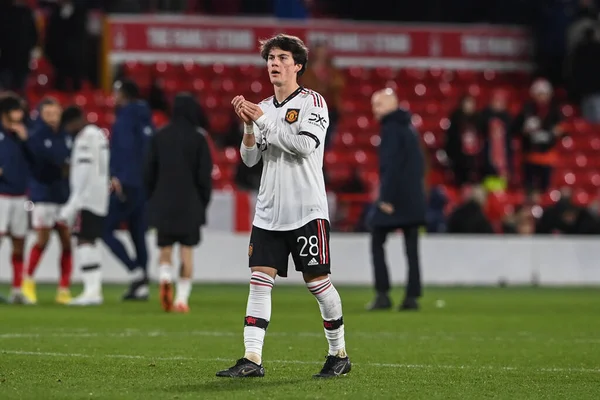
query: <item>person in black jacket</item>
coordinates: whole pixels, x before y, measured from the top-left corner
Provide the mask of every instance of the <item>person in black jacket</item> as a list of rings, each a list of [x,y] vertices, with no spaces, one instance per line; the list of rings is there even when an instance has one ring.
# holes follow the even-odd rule
[[[144,170],[146,188],[150,201],[150,222],[157,230],[157,244],[160,249],[160,266],[159,275],[162,307],[166,311],[189,312],[188,300],[191,290],[191,281],[193,269],[193,247],[200,243],[200,227],[206,223],[206,209],[211,199],[212,185],[211,176],[213,165],[207,141],[198,128],[198,115],[199,106],[192,96],[186,93],[180,93],[174,100],[172,121],[151,138]],[[172,275],[172,248],[175,243],[180,243],[182,267],[177,285],[175,304],[173,304]]]
[[[521,147],[524,160],[523,169],[524,183],[528,193],[546,193],[551,186],[553,170],[558,161],[559,155],[556,146],[564,134],[561,124],[562,118],[558,105],[553,99],[553,89],[551,83],[544,79],[538,79],[532,85],[530,91],[532,99],[523,105],[522,110],[513,122],[511,135],[521,139]]]
[[[389,233],[399,229],[403,229],[408,267],[408,279],[405,298],[400,307],[401,310],[418,309],[417,298],[421,296],[421,285],[418,246],[419,227],[425,224],[426,205],[425,184],[425,160],[418,134],[411,123],[410,113],[398,107],[398,99],[390,88],[374,93],[372,100],[373,115],[381,122],[381,141],[379,149],[380,167],[380,193],[371,214],[369,223],[372,231],[371,249],[377,295],[374,301],[366,307],[370,310],[391,308],[391,302],[388,294],[390,287],[388,272],[385,260],[384,244]]]
[[[477,130],[478,115],[476,111],[476,102],[474,97],[467,95],[462,98],[457,109],[450,115],[450,125],[446,132],[446,138],[445,149],[454,174],[454,179],[456,186],[460,187],[466,184],[477,182],[480,178],[478,174],[479,167],[478,164],[481,148],[479,141],[480,136]]]
[[[479,126],[478,131],[481,136],[483,145],[482,178],[493,176],[503,178],[508,184],[511,180],[511,176],[514,171],[512,167],[513,156],[510,131],[512,122],[511,117],[507,109],[507,95],[505,91],[499,89],[494,91],[489,105],[480,112],[479,119]]]

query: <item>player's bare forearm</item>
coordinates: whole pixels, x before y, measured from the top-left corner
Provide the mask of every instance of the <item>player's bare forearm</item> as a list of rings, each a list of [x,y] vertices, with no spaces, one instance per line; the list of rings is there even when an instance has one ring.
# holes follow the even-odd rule
[[[256,143],[255,136],[254,134],[245,134],[243,135],[243,139],[242,141],[243,145],[249,148],[254,147]]]

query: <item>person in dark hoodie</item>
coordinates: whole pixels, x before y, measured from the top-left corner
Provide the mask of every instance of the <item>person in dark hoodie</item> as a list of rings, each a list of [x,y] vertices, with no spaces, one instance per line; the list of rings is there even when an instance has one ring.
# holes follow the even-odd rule
[[[479,139],[475,99],[471,96],[466,96],[461,99],[458,108],[450,115],[450,125],[446,132],[446,139],[445,148],[454,176],[455,184],[459,187],[468,183],[474,183],[478,181],[479,159],[481,148]]]
[[[151,225],[157,229],[157,244],[160,250],[159,263],[160,297],[164,311],[189,312],[188,300],[191,292],[191,282],[193,270],[193,248],[200,243],[200,227],[206,223],[206,210],[211,198],[212,188],[212,171],[213,165],[208,144],[205,136],[199,128],[198,113],[199,105],[191,94],[181,93],[175,97],[171,122],[151,138],[145,165],[145,182],[151,213]],[[172,285],[173,280],[172,249],[177,242],[180,246],[180,259],[182,263],[174,304]]]
[[[148,256],[145,237],[147,229],[146,210],[146,198],[143,179],[144,160],[147,147],[154,130],[150,109],[145,101],[139,100],[139,89],[133,81],[124,80],[115,82],[114,88],[116,107],[116,118],[112,129],[110,147],[110,163],[112,192],[109,207],[109,212],[105,222],[105,233],[102,238],[114,255],[124,264],[131,274],[131,285],[122,300],[147,300],[149,291],[147,270]],[[124,221],[126,223],[136,252],[136,258],[132,259],[128,254],[122,242],[114,235]]]
[[[24,112],[21,99],[14,94],[4,94],[0,99],[0,241],[3,237],[10,236],[12,243],[12,253],[11,257],[13,270],[13,278],[10,303],[28,303],[21,290],[23,275],[24,249],[25,237],[28,231],[28,217],[26,207],[26,194],[29,175],[29,164],[31,160],[31,155],[26,145],[28,136],[27,130],[23,124]]]
[[[72,138],[62,130],[60,124],[62,112],[62,106],[55,98],[44,98],[38,108],[39,116],[32,124],[31,134],[28,143],[33,159],[29,189],[29,196],[34,205],[31,216],[32,220],[32,226],[37,232],[36,242],[30,253],[27,269],[22,288],[24,296],[32,303],[37,303],[37,297],[33,277],[45,250],[53,230],[58,233],[62,247],[62,252],[60,260],[60,280],[56,300],[59,304],[67,304],[72,300],[69,289],[72,270],[71,235],[68,227],[58,224],[60,208],[67,202],[70,192],[69,186],[68,169],[72,143]]]
[[[11,90],[22,94],[25,88],[28,75],[30,71],[29,65],[32,51],[38,43],[38,35],[33,12],[23,0],[0,1],[0,22],[0,88]]]
[[[494,232],[492,225],[484,213],[484,206],[487,195],[485,189],[480,186],[474,186],[467,201],[460,205],[449,215],[447,225],[447,233],[454,234],[493,234]]]
[[[369,221],[371,229],[371,244],[372,260],[374,268],[376,296],[375,300],[366,307],[370,310],[391,308],[391,302],[389,296],[390,284],[385,257],[384,245],[388,234],[398,229],[403,229],[408,267],[408,277],[405,298],[399,310],[418,310],[417,300],[422,294],[419,263],[418,240],[420,226],[425,225],[426,204],[425,183],[425,159],[420,141],[420,137],[412,125],[410,113],[398,107],[398,99],[392,89],[385,89],[374,93],[372,100],[373,115],[381,122],[381,141],[379,149],[380,167],[380,185],[379,200],[375,202]]]
[[[581,107],[582,115],[588,122],[595,123],[600,123],[600,74],[597,72],[600,71],[600,30],[591,26],[585,31],[583,40],[574,49],[571,61],[571,70],[570,72],[571,88],[577,98],[581,100]]]
[[[510,180],[512,172],[512,150],[510,130],[511,126],[511,117],[507,110],[507,95],[505,91],[498,89],[493,92],[490,103],[480,114],[478,131],[481,135],[483,144],[482,177],[488,177],[492,176],[502,178],[507,184]]]

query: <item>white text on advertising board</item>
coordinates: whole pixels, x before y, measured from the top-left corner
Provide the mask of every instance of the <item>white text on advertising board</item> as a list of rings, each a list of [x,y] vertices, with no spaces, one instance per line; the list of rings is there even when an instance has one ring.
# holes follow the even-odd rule
[[[507,56],[512,57],[522,55],[527,51],[528,45],[527,40],[523,38],[507,37],[480,37],[468,35],[463,35],[461,38],[461,47],[464,55],[487,56]]]
[[[255,43],[253,30],[209,30],[193,28],[172,28],[150,27],[146,30],[147,37],[148,48],[168,48],[193,49],[236,50],[253,50]]]
[[[353,53],[371,52],[392,54],[407,53],[411,52],[411,36],[404,34],[367,34],[353,33],[331,32],[313,31],[307,33],[307,41],[311,43],[322,41],[326,41],[334,51]]]

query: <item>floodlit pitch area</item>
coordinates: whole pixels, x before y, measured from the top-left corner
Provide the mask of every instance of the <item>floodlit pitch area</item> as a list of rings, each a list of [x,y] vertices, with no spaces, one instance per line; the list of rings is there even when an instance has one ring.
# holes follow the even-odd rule
[[[105,287],[105,306],[93,308],[67,308],[53,304],[54,287],[43,286],[38,289],[40,305],[28,307],[0,305],[0,399],[72,399],[93,398],[116,399],[376,399],[596,399],[600,398],[600,296],[598,289],[486,288],[426,288],[422,311],[415,313],[384,312],[370,313],[362,310],[373,294],[369,288],[338,287],[344,303],[347,348],[354,365],[349,376],[327,381],[315,381],[311,376],[322,367],[327,348],[317,303],[304,287],[275,286],[273,294],[273,314],[266,340],[264,353],[266,377],[261,379],[231,380],[215,377],[215,371],[229,366],[243,353],[242,330],[248,286],[195,286],[191,301],[192,312],[187,315],[165,314],[160,308],[155,290],[151,302],[122,304],[118,299],[124,287]]]

